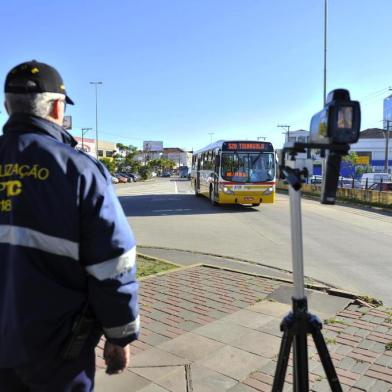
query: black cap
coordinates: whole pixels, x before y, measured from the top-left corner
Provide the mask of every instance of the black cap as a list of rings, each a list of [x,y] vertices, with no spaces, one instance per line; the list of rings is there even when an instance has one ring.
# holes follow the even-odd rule
[[[64,94],[66,97],[66,103],[73,105],[75,103],[67,96],[63,81],[58,71],[54,68],[44,63],[37,62],[35,59],[31,61],[20,64],[12,69],[8,74],[5,81],[5,93],[15,93],[19,94],[36,93],[41,93],[48,92]]]

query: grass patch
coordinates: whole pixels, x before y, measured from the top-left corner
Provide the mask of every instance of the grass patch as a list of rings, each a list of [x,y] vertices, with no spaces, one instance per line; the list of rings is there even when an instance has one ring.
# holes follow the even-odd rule
[[[329,318],[331,319],[324,320],[324,324],[327,325],[340,324],[344,324],[342,325],[348,324],[342,320],[339,320],[335,318]]]
[[[392,350],[392,342],[390,342],[385,345],[385,349],[389,351]]]
[[[138,255],[137,258],[137,277],[140,278],[145,277],[170,270],[178,267],[177,266],[169,263],[152,259],[148,259]]]

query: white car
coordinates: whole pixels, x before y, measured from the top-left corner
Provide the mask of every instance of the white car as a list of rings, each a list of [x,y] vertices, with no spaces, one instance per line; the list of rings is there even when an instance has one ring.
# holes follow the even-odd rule
[[[111,178],[112,184],[118,184],[119,182],[118,178],[112,176]]]

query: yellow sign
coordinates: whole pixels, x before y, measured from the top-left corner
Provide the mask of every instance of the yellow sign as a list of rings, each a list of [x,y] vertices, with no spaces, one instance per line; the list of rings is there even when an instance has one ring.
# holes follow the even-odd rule
[[[355,159],[355,163],[358,164],[362,164],[364,165],[369,164],[369,157],[367,156],[359,156]]]

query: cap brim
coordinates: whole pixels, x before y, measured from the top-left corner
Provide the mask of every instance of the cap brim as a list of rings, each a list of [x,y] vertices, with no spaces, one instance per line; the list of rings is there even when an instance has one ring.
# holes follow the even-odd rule
[[[74,105],[74,103],[66,94],[66,103],[72,105]]]

